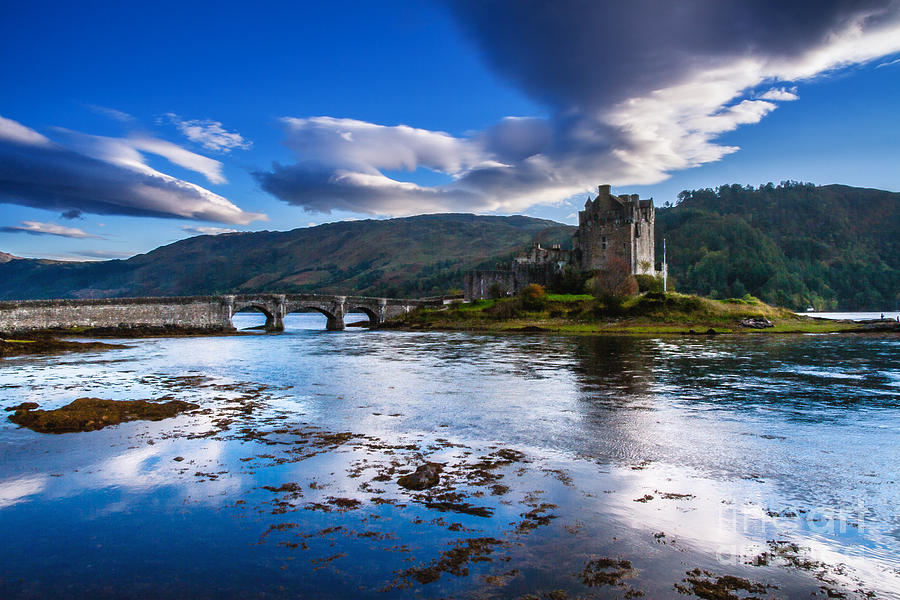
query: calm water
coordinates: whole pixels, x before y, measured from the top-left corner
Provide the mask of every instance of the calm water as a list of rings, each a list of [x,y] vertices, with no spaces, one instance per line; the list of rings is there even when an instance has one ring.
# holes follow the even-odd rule
[[[756,597],[806,598],[827,588],[855,597],[900,598],[900,378],[898,337],[821,336],[646,339],[373,331],[324,332],[324,317],[290,316],[286,334],[212,338],[128,340],[130,347],[109,352],[0,360],[0,402],[5,408],[30,400],[52,409],[84,396],[120,399],[176,397],[201,404],[197,412],[158,422],[136,422],[87,433],[41,435],[4,421],[0,428],[0,597],[206,597],[210,598],[401,597],[517,598],[560,590],[568,596],[682,598],[702,582],[733,574],[756,584]],[[396,479],[427,460],[444,465],[439,486],[423,491],[406,491]],[[241,327],[257,324],[253,315],[240,315]]]
[[[897,320],[900,316],[900,312],[896,311],[885,311],[881,312],[798,312],[797,314],[813,317],[829,319],[844,320],[861,320],[886,319]]]

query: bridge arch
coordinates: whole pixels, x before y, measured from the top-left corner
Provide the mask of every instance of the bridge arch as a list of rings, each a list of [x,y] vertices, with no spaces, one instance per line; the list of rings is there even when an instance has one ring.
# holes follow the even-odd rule
[[[265,303],[252,301],[240,302],[235,303],[231,316],[232,326],[234,317],[237,313],[248,312],[258,312],[263,314],[265,318],[265,324],[261,327],[267,331],[273,331],[277,330],[277,325],[279,321],[277,311],[266,305]],[[256,329],[260,327],[253,327],[250,329]]]
[[[347,314],[354,313],[362,313],[366,315],[369,321],[368,327],[372,328],[376,327],[382,323],[383,317],[371,307],[363,305],[350,305],[350,307],[347,311]]]
[[[337,322],[343,323],[343,314],[338,315],[334,311],[320,305],[306,304],[300,305],[290,305],[285,307],[285,317],[291,314],[305,314],[314,313],[323,315],[326,321],[325,328],[329,330],[334,329]]]
[[[344,318],[345,312],[343,302],[339,301],[332,301],[319,297],[317,298],[305,298],[291,299],[285,302],[284,307],[284,314],[303,312],[317,312],[323,314],[326,318],[326,330],[344,330]]]

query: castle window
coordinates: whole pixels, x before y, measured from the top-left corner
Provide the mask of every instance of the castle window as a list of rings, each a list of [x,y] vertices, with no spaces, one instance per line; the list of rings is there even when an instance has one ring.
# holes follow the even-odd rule
[[[607,241],[605,236],[604,235],[601,239],[602,249],[605,250],[606,250],[607,246]]]

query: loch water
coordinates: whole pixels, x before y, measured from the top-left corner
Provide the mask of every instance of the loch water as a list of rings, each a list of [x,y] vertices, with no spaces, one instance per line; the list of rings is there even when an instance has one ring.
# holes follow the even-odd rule
[[[355,328],[327,333],[319,315],[291,315],[282,334],[127,340],[116,350],[0,360],[0,408],[34,401],[47,410],[83,397],[118,399],[183,399],[200,405],[196,411],[156,422],[136,421],[85,433],[41,434],[3,420],[0,430],[0,598],[408,598],[692,597],[711,586],[764,598],[859,597],[900,598],[900,337],[860,335],[720,336],[666,338],[410,332]],[[442,465],[439,484],[414,491],[398,485],[399,478],[428,461]],[[239,326],[253,325],[253,315],[239,315]]]

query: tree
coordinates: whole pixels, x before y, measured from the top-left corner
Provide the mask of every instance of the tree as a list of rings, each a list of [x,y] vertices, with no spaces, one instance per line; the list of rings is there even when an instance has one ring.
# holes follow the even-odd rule
[[[638,285],[636,279],[631,273],[630,265],[624,259],[614,256],[609,259],[605,269],[598,270],[593,280],[592,292],[594,296],[600,299],[615,298],[620,299],[638,293]]]

